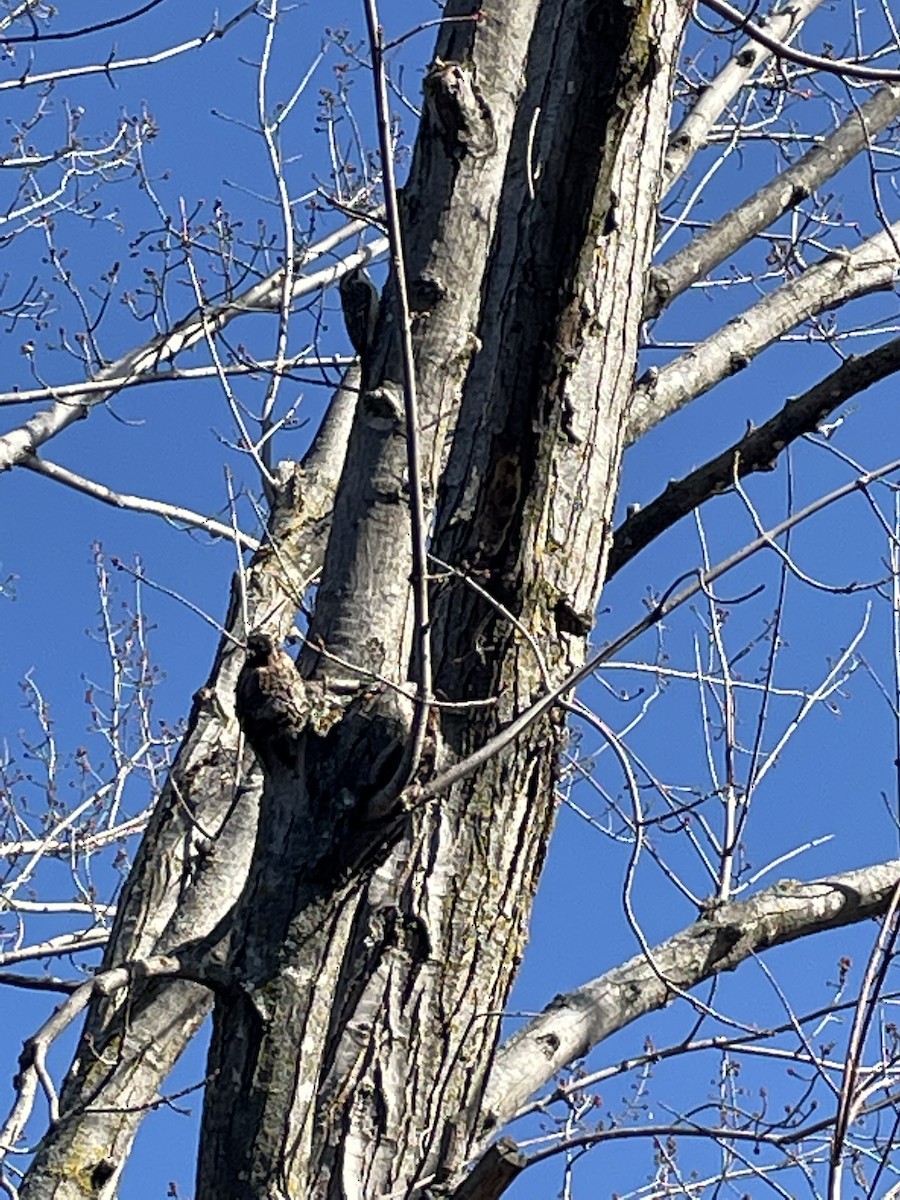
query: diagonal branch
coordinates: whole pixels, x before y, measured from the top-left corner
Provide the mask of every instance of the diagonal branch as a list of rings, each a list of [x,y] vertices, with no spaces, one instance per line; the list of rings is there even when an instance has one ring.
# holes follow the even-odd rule
[[[706,144],[710,131],[728,105],[762,65],[770,58],[773,52],[751,40],[742,45],[697,97],[696,102],[670,137],[663,166],[663,196],[670,190],[698,151]],[[780,41],[793,37],[809,14],[820,4],[822,0],[798,0],[769,15],[766,26],[771,35]]]
[[[216,23],[205,32],[180,43],[130,59],[113,59],[81,66],[63,67],[44,73],[32,73],[28,70],[19,77],[0,82],[0,91],[45,85],[56,86],[61,80],[96,75],[102,75],[109,79],[113,72],[141,68],[169,60],[183,53],[199,49],[206,45],[220,41],[234,27],[257,11],[257,5],[253,3],[246,6],[223,24]],[[17,42],[18,38],[4,38],[5,42]]]
[[[109,382],[108,391],[67,396],[0,437],[0,472],[20,463],[40,446],[77,421],[86,418],[93,408],[113,396],[124,383],[149,372],[154,372],[185,350],[219,333],[236,318],[251,313],[279,311],[284,272],[282,268],[267,276],[232,300],[189,315],[168,331],[129,351],[99,373],[98,379]],[[357,219],[305,251],[300,266],[332,251],[336,245],[350,237],[362,234],[369,227],[365,221]],[[319,290],[343,273],[343,268],[331,265],[311,274],[296,274],[291,293],[294,300]],[[386,242],[379,237],[368,249],[369,257],[383,252]]]
[[[730,255],[810,195],[845,166],[870,143],[871,139],[900,115],[900,86],[882,88],[866,103],[854,111],[830,134],[779,175],[770,180],[752,196],[666,261],[651,270],[644,315],[646,320],[653,318],[695,282],[704,278]]]
[[[852,60],[836,60],[800,51],[785,44],[724,0],[703,0],[705,6],[732,23],[737,29],[745,31],[749,36],[777,56],[805,67],[830,73],[845,79],[859,79],[886,82],[900,82],[900,70],[894,70],[869,67]]]
[[[837,251],[789,281],[665,366],[647,372],[635,387],[626,440],[630,445],[648,430],[726,378],[745,368],[760,352],[791,329],[823,311],[842,306],[849,300],[894,286],[900,265],[897,240],[900,228],[899,221],[850,251]]]
[[[16,1078],[16,1098],[9,1116],[0,1133],[0,1161],[15,1148],[32,1114],[39,1083],[45,1092],[54,1123],[59,1117],[58,1099],[51,1082],[46,1060],[49,1049],[70,1024],[81,1015],[95,996],[101,995],[105,997],[138,981],[145,986],[148,980],[172,977],[200,978],[198,970],[192,969],[186,958],[175,955],[160,955],[144,961],[131,963],[99,974],[77,986],[33,1035],[27,1039],[19,1060],[19,1072]]]
[[[21,465],[43,476],[54,480],[114,507],[159,516],[171,524],[199,529],[214,538],[223,538],[236,542],[244,550],[257,551],[260,544],[258,540],[214,518],[204,516],[181,506],[154,499],[119,492],[59,465],[33,455],[23,458]]]
[[[777,414],[759,428],[750,430],[733,445],[680,480],[672,480],[660,495],[645,507],[633,512],[615,531],[606,578],[610,578],[653,540],[712,496],[729,488],[735,477],[742,478],[754,472],[771,470],[782,450],[803,434],[814,432],[825,417],[846,400],[900,370],[900,338],[896,338],[864,355],[851,357],[836,370],[800,396],[790,399]]]
[[[784,533],[832,505],[875,481],[900,471],[900,459],[895,459],[871,471],[865,472],[795,512],[714,566],[702,571],[694,569],[679,577],[657,604],[627,630],[587,658],[583,664],[570,671],[555,687],[541,695],[477,749],[417,789],[417,799],[421,802],[440,795],[446,789],[471,775],[504,750],[548,712],[562,701],[602,665],[612,660],[629,644],[697,594],[705,591],[717,580],[761,550],[771,548]]]
[[[884,914],[900,878],[900,860],[893,860],[811,882],[783,881],[752,898],[716,906],[690,926],[653,948],[649,955],[642,954],[556,999],[500,1048],[488,1080],[483,1109],[487,1115],[483,1133],[486,1138],[508,1121],[528,1097],[574,1060],[583,1056],[616,1031],[671,1001],[673,987],[683,992],[767,949]]]

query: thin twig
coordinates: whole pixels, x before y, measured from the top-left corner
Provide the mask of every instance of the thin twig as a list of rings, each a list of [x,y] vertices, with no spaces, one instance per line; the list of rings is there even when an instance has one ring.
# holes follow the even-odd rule
[[[557,687],[537,700],[477,750],[420,788],[417,796],[424,800],[435,796],[472,774],[508,746],[537,720],[586,679],[601,665],[669,614],[734,568],[765,548],[770,548],[773,541],[783,533],[878,479],[900,470],[900,458],[866,473],[819,498],[789,517],[706,572],[696,572],[696,579],[679,591],[675,591],[685,576],[676,581],[664,598],[641,619],[563,679]]]
[[[256,551],[260,544],[256,539],[214,518],[204,516],[181,506],[153,499],[119,492],[59,465],[34,455],[30,455],[23,459],[20,465],[34,472],[114,507],[162,517],[169,523],[200,529],[212,537],[236,540],[244,550]]]
[[[383,35],[375,0],[366,0],[365,8],[371,54],[380,154],[384,184],[386,219],[390,250],[394,294],[397,300],[401,345],[408,481],[411,523],[412,577],[415,632],[413,675],[416,686],[416,701],[410,733],[401,762],[393,778],[372,804],[373,817],[381,809],[388,809],[415,773],[424,746],[432,688],[431,636],[428,591],[427,530],[423,488],[415,366],[401,222],[395,177]]]
[[[900,70],[888,70],[869,67],[852,61],[831,59],[800,51],[773,37],[763,28],[748,18],[739,10],[723,0],[701,0],[704,5],[733,24],[737,28],[768,49],[776,56],[806,67],[827,72],[841,77],[888,82],[900,82]]]

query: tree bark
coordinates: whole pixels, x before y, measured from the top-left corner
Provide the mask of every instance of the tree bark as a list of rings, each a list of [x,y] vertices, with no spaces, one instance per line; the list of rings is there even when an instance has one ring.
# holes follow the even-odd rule
[[[505,160],[502,194],[467,196],[467,222],[495,223],[489,273],[473,262],[461,324],[483,293],[476,354],[455,412],[445,401],[444,371],[419,378],[424,420],[441,414],[454,434],[435,509],[435,693],[442,702],[430,716],[430,738],[418,783],[465,756],[581,660],[605,568],[667,124],[670,80],[686,9],[674,0],[638,5],[552,2],[537,11],[533,28],[507,22],[508,6],[481,10],[483,21],[454,37],[454,61],[474,63],[476,84],[494,116],[497,145],[472,162],[469,144],[427,123],[415,159],[439,181],[455,163],[455,182],[484,181],[491,156]],[[470,1156],[502,1009],[522,954],[533,895],[553,821],[555,769],[564,729],[556,716],[536,723],[510,749],[432,801],[417,801],[415,783],[398,809],[376,824],[365,815],[371,769],[399,732],[385,717],[384,691],[376,687],[329,700],[341,713],[328,729],[310,724],[296,768],[267,777],[256,853],[237,919],[232,990],[217,1002],[196,1197],[361,1197],[407,1193],[414,1184],[435,1186]],[[326,607],[316,621],[325,650],[402,684],[406,671],[408,586],[397,588],[398,563],[408,563],[409,514],[398,479],[402,429],[376,424],[385,412],[369,401],[395,369],[383,315],[376,364],[357,413],[323,578]],[[434,229],[424,178],[414,169],[406,199],[406,240],[417,245],[421,222]],[[526,86],[510,122],[499,121],[494,106],[525,66]],[[363,562],[367,571],[369,640],[345,597],[359,586]],[[432,252],[451,274],[455,228],[448,220]],[[328,655],[307,668],[311,681],[328,689]],[[364,467],[377,466],[390,485],[366,489]],[[416,349],[428,343],[430,318],[419,312]],[[443,451],[427,436],[426,458],[438,473]],[[428,264],[410,268],[414,282],[433,273]],[[444,316],[459,343],[451,306]]]
[[[225,627],[230,635],[221,640],[207,685],[199,690],[180,752],[157,804],[120,900],[103,965],[107,969],[193,944],[214,960],[226,957],[232,909],[245,883],[256,832],[262,777],[243,745],[234,710],[234,687],[243,657],[239,647],[245,636],[243,589],[248,627],[265,626],[280,642],[291,627],[297,602],[321,565],[336,485],[359,385],[359,372],[353,369],[338,394],[304,463],[283,465],[268,537],[243,579],[235,578]],[[93,1005],[60,1098],[60,1119],[44,1138],[20,1191],[21,1198],[64,1200],[112,1196],[139,1126],[161,1084],[211,1009],[212,992],[198,983],[175,980],[140,982]]]

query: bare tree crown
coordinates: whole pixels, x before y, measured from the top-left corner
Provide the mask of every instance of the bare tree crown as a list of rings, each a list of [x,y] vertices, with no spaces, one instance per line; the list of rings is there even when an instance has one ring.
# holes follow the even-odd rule
[[[74,25],[65,10],[27,0],[0,14],[9,143],[0,160],[7,388],[0,395],[0,479],[8,500],[0,604],[10,623],[0,681],[8,691],[0,756],[0,996],[32,995],[0,1150],[0,1188],[21,1200],[102,1200],[167,1191],[204,1200],[527,1197],[549,1161],[561,1196],[894,1195],[900,1170],[894,965],[900,910],[897,732],[900,709],[900,511],[892,377],[898,369],[900,37],[891,7],[800,0],[765,11],[681,0],[457,0],[410,15],[362,0],[350,24],[275,0],[164,12],[157,0]],[[143,1161],[138,1129],[203,1089],[197,1162]],[[76,554],[92,561],[88,620]],[[67,1029],[78,1037],[64,1074],[57,1053]],[[179,1061],[198,1064],[185,1090],[171,1076]],[[211,1026],[207,1065],[190,1049]]]

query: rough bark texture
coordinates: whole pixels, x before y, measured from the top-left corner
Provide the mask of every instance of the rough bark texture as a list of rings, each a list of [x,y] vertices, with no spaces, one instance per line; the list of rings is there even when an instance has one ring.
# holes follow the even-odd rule
[[[378,675],[402,685],[409,660],[409,515],[398,330],[389,287],[349,441],[313,627],[321,652],[307,656],[309,727],[296,765],[261,779],[241,750],[232,694],[242,656],[224,641],[207,686],[198,693],[185,742],[122,899],[106,965],[147,957],[189,941],[232,969],[233,984],[217,1005],[197,1197],[371,1197],[449,1181],[477,1144],[483,1089],[504,1004],[523,950],[531,904],[554,815],[554,774],[563,728],[555,717],[537,723],[510,749],[437,799],[416,802],[415,782],[397,812],[378,823],[366,819],[366,802],[406,735],[409,714],[388,688],[345,685]],[[487,704],[432,712],[420,780],[467,755],[581,659],[605,566],[667,122],[670,80],[685,10],[680,0],[480,5],[480,21],[446,24],[426,84],[426,113],[403,202],[428,515],[436,556],[450,567],[435,586],[435,690],[441,700]],[[143,1111],[207,1010],[207,995],[193,983],[155,981],[96,1005],[62,1096],[60,1120],[45,1140],[20,1195],[69,1199],[111,1196]],[[247,578],[249,626],[264,625],[279,642],[321,558],[341,455],[335,451],[284,475],[267,543]],[[236,592],[227,625],[240,641],[246,632]],[[258,809],[261,823],[244,888]],[[460,2],[446,16],[472,13]]]
[[[471,1],[448,5],[432,68],[426,74],[424,115],[403,200],[405,214],[404,247],[413,331],[422,459],[430,468],[425,503],[431,509],[447,437],[455,426],[463,386],[475,351],[482,279],[486,271],[506,172],[511,129],[521,94],[536,0],[510,5],[497,1],[477,6],[482,19],[478,27],[463,19],[473,13]],[[330,540],[311,635],[329,652],[317,661],[306,659],[309,671],[325,678],[341,672],[335,664],[354,664],[360,671],[406,679],[410,632],[404,628],[409,598],[411,551],[407,482],[406,428],[403,420],[401,335],[390,281],[347,453],[346,468],[335,504],[334,523],[341,535]]]
[[[615,1029],[756,950],[882,911],[896,881],[897,863],[810,885],[784,885],[742,904],[725,905],[654,949],[557,1001],[497,1051],[499,1021],[518,967],[553,818],[557,757],[566,733],[549,709],[502,751],[443,788],[438,781],[581,665],[603,580],[648,532],[635,517],[614,546],[610,529],[623,445],[752,357],[803,315],[895,281],[897,248],[885,232],[849,255],[835,254],[759,303],[743,319],[633,388],[639,321],[833,171],[851,154],[836,135],[774,184],[657,272],[645,294],[657,198],[741,76],[724,72],[664,155],[670,87],[685,10],[684,0],[462,0],[449,4],[425,87],[424,117],[402,203],[420,427],[406,429],[399,316],[390,281],[365,361],[302,465],[282,467],[267,542],[247,574],[247,620],[235,590],[227,625],[239,643],[256,626],[280,643],[306,586],[324,562],[309,650],[292,696],[290,750],[267,755],[265,713],[253,727],[265,772],[242,749],[233,697],[243,653],[224,640],[120,904],[106,967],[174,951],[207,963],[219,987],[196,1197],[205,1200],[498,1195],[524,1166],[512,1143],[487,1144],[531,1091]],[[208,1008],[210,992],[186,979],[139,982],[94,1004],[52,1128],[19,1194],[29,1200],[111,1198],[141,1117]],[[411,725],[410,510],[406,449],[411,431],[419,438],[426,478],[424,512],[432,553],[433,697],[423,753],[395,809],[369,803],[393,776]],[[669,517],[733,473],[763,468],[780,444],[827,413],[844,393],[892,369],[895,345],[836,373],[663,500]],[[53,409],[6,447],[15,463],[72,414]],[[875,129],[896,111],[897,95],[886,90],[866,110]],[[789,28],[814,0],[775,19]],[[740,55],[745,74],[759,61],[756,51]]]
[[[237,644],[223,637],[207,685],[198,691],[181,750],[149,825],[119,904],[104,963],[106,968],[192,944],[206,948],[213,959],[226,957],[231,913],[244,884],[255,838],[262,777],[243,745],[234,711],[234,687],[244,657]],[[211,992],[196,983],[156,981],[94,1004],[61,1096],[61,1119],[44,1140],[19,1194],[24,1198],[49,1197],[59,1200],[112,1196],[139,1125],[163,1080],[211,1008]],[[321,565],[341,455],[358,390],[356,371],[338,395],[305,464],[285,464],[280,470],[280,487],[270,523],[270,538],[251,564],[244,582],[248,626],[263,625],[280,642],[292,625],[297,601]],[[225,627],[239,643],[245,637],[240,582],[236,579]]]
[[[417,308],[416,340],[426,456],[436,479],[443,457],[437,417],[453,435],[434,518],[435,558],[450,565],[435,593],[435,693],[442,700],[488,704],[434,710],[421,779],[460,759],[580,661],[604,571],[666,127],[670,76],[684,16],[680,3],[639,4],[544,3],[529,30],[524,9],[483,7],[481,24],[448,34],[435,60],[475,63],[475,82],[492,115],[496,144],[436,104],[437,129],[426,124],[406,200],[407,239],[419,246],[423,221],[431,260],[409,259],[412,282],[441,276],[430,305]],[[563,730],[553,717],[534,725],[511,749],[433,801],[417,803],[414,785],[399,812],[376,825],[364,815],[378,761],[402,730],[402,717],[388,718],[379,686],[331,701],[342,710],[333,724],[311,723],[296,773],[276,772],[267,779],[256,852],[238,917],[233,989],[217,1002],[197,1198],[403,1196],[415,1183],[437,1189],[471,1153],[501,1012],[521,956],[533,896],[554,814],[554,773]],[[402,683],[406,673],[408,586],[398,564],[408,564],[409,515],[401,483],[403,430],[395,407],[375,401],[397,395],[395,348],[383,316],[336,506],[316,625],[326,651],[306,672],[326,690],[335,656]],[[447,207],[441,181],[467,181],[499,179],[503,188]],[[489,275],[481,282],[482,262],[458,264],[475,225],[493,238]],[[477,343],[469,337],[483,296]],[[524,95],[517,83],[528,52]],[[518,102],[503,120],[498,107]]]

